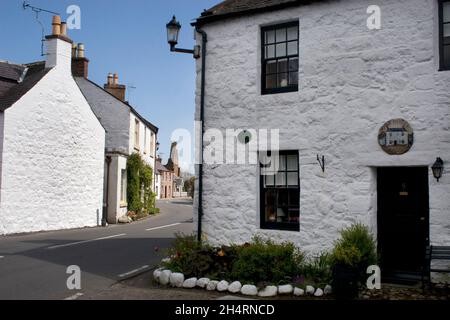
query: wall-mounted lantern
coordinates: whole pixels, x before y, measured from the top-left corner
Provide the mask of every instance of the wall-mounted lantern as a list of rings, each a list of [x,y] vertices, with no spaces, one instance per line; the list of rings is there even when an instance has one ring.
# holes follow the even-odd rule
[[[185,53],[192,54],[196,60],[197,59],[200,58],[200,46],[198,45],[194,46],[194,50],[187,49],[175,48],[178,43],[179,34],[181,29],[181,24],[177,21],[175,16],[173,16],[172,20],[168,23],[166,24],[167,34],[167,40],[170,46],[170,50],[173,52]]]
[[[442,175],[444,169],[443,160],[439,157],[438,157],[435,162],[432,166],[431,168],[433,173],[433,175],[437,180],[439,183],[439,179],[443,176]]]

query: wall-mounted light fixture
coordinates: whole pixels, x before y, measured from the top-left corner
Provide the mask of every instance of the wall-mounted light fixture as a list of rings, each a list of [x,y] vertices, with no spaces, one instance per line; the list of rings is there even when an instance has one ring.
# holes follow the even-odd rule
[[[321,158],[318,154],[317,156],[317,160],[321,168],[323,173],[325,172],[325,157],[323,154]]]
[[[433,175],[437,180],[439,183],[439,181],[442,176],[443,171],[444,169],[444,165],[443,161],[439,156],[434,163],[431,168],[432,169]]]
[[[200,46],[198,45],[194,46],[194,50],[187,49],[175,48],[178,43],[179,33],[181,28],[181,24],[177,21],[175,16],[173,16],[172,20],[166,25],[167,33],[167,40],[170,46],[170,50],[173,52],[185,53],[192,54],[196,60],[197,59],[200,58]]]

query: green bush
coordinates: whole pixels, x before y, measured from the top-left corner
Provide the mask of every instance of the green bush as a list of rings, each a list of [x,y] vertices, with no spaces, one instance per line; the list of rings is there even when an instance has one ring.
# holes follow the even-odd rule
[[[335,265],[344,266],[355,269],[362,275],[364,275],[368,266],[377,263],[376,243],[369,231],[368,227],[361,224],[355,224],[350,227],[341,231],[341,237],[335,244],[332,255],[333,264]]]
[[[259,238],[255,237],[251,243],[241,246],[237,248],[237,258],[233,265],[232,270],[231,277],[242,282],[258,284],[261,283],[290,283],[295,275],[299,274],[301,263],[303,259],[303,255],[292,243],[286,242],[281,244],[277,244],[269,240],[264,241]]]
[[[127,161],[127,194],[128,210],[135,212],[142,217],[148,215],[155,205],[155,200],[156,196],[151,189],[153,178],[153,169],[148,165],[145,162],[138,153],[131,154]]]
[[[324,252],[306,260],[302,267],[302,273],[305,279],[305,283],[311,284],[322,287],[330,283],[332,278],[332,258],[330,254],[326,252]]]
[[[171,259],[167,262],[163,263],[163,266],[175,272],[182,272],[187,278],[192,277],[207,277],[213,279],[226,279],[230,280],[230,274],[232,265],[236,258],[237,247],[233,246],[223,246],[219,248],[215,248],[203,243],[199,243],[195,234],[191,235],[185,235],[178,233],[170,248],[167,253]]]
[[[149,213],[149,214],[153,215],[161,213],[160,212],[160,208],[154,207],[152,208],[150,208]]]

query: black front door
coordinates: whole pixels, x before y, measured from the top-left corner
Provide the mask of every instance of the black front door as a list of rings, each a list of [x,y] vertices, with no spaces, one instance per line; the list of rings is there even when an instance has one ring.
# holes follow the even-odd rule
[[[380,255],[382,275],[387,276],[391,274],[419,272],[423,264],[426,245],[429,243],[429,216],[428,167],[390,167],[378,169],[378,250]]]

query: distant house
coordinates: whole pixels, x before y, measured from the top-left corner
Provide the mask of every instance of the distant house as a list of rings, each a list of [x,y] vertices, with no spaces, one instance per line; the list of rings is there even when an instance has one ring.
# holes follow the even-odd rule
[[[167,169],[173,173],[172,182],[172,197],[179,197],[181,194],[183,187],[183,180],[181,177],[181,169],[179,166],[179,160],[178,155],[177,142],[172,142],[171,146],[170,155],[170,156],[166,165],[165,166]]]
[[[158,158],[156,164],[157,171],[159,176],[158,178],[159,184],[159,195],[158,199],[171,199],[173,196],[173,186],[174,176],[173,172],[161,163],[162,159]]]
[[[8,234],[83,227],[91,227],[100,224],[102,211],[105,131],[71,75],[71,57],[72,41],[66,36],[66,23],[61,23],[59,17],[53,17],[53,34],[46,37],[46,61],[27,64],[14,64],[0,61],[0,234]]]
[[[84,55],[84,45],[80,44],[73,47],[72,69],[75,80],[96,115],[106,130],[106,152],[105,175],[105,200],[104,205],[107,212],[107,222],[116,223],[119,217],[127,214],[127,175],[126,166],[128,156],[134,153],[139,153],[146,163],[154,169],[153,184],[153,190],[157,191],[155,186],[156,180],[156,148],[158,128],[142,116],[125,100],[126,92],[126,86],[118,83],[118,74],[108,74],[107,83],[102,87],[88,79],[88,65],[89,61]]]

